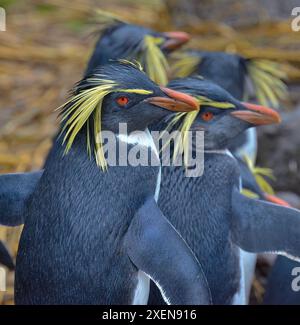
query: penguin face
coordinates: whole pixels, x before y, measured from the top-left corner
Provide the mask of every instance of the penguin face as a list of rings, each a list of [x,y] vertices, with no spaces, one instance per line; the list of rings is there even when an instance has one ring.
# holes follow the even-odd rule
[[[66,104],[62,106],[62,113],[63,121],[65,121],[64,130],[68,130],[67,136],[73,132],[77,134],[85,122],[89,123],[89,118],[94,119],[92,124],[97,125],[96,132],[105,129],[118,133],[120,123],[126,123],[128,132],[139,130],[144,130],[151,123],[156,122],[175,112],[187,112],[198,109],[199,105],[196,99],[188,95],[163,87],[157,85],[142,71],[140,66],[124,60],[101,66],[95,69],[92,74],[84,78],[78,83],[74,89],[74,95]]]
[[[152,36],[161,39],[160,47],[164,52],[168,53],[180,47],[188,41],[190,37],[187,33],[181,32],[170,32],[160,33],[144,27],[130,24],[123,23],[119,23],[119,24],[107,29],[104,33],[101,40],[105,49],[105,51],[111,53],[111,58],[133,58],[143,45],[143,41],[146,36]]]
[[[229,142],[245,130],[251,126],[251,124],[237,119],[232,116],[233,109],[223,110],[208,106],[202,106],[201,109],[190,130],[200,130],[204,131],[205,136],[204,141],[205,149],[222,149],[226,148]]]
[[[159,86],[149,79],[147,75],[136,67],[126,62],[124,63],[116,63],[100,67],[94,71],[93,75],[84,79],[82,85],[98,76],[102,76],[104,79],[115,83],[114,90],[104,97],[102,106],[101,121],[103,128],[117,133],[119,129],[119,123],[126,123],[128,131],[143,130],[151,123],[156,122],[175,112],[182,112],[186,111],[197,110],[199,106],[196,100],[192,97],[164,87]],[[84,88],[88,87],[85,84]]]
[[[168,84],[170,88],[185,92],[199,99],[200,105],[200,109],[191,127],[191,130],[203,130],[205,133],[204,144],[206,149],[225,149],[230,141],[248,128],[259,125],[266,125],[280,122],[280,117],[278,113],[271,109],[258,105],[240,102],[234,98],[222,88],[211,82],[200,78],[194,77],[175,80]]]
[[[184,111],[196,110],[198,106],[197,101],[191,97],[164,87],[153,87],[144,89],[152,93],[150,94],[145,94],[126,92],[113,92],[106,97],[103,102],[103,110],[102,125],[104,129],[117,133],[118,132],[120,123],[126,123],[128,132],[139,130],[143,131],[149,124],[157,122],[162,119],[175,112]],[[133,91],[136,89],[128,88],[128,91]]]

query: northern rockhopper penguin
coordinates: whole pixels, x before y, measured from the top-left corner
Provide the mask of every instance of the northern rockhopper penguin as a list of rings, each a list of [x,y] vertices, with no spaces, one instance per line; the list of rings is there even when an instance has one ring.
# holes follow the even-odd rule
[[[165,85],[168,81],[168,63],[166,57],[168,54],[179,48],[190,40],[189,34],[180,31],[158,32],[145,27],[131,24],[113,18],[109,23],[105,25],[96,44],[92,55],[88,63],[85,75],[89,74],[97,67],[108,63],[112,60],[120,59],[137,60],[141,63],[145,71],[153,81],[161,85]]]
[[[189,50],[182,53],[173,53],[179,59],[175,64],[174,73],[181,77],[186,77],[194,74],[198,74],[209,80],[214,82],[229,92],[232,96],[241,101],[254,96],[260,104],[265,105],[271,104],[275,108],[279,107],[279,101],[287,97],[287,88],[283,81],[286,77],[279,64],[272,61],[260,59],[248,59],[240,55],[221,52],[216,52]],[[250,160],[255,166],[257,150],[257,137],[255,128],[249,128],[237,137],[231,140],[228,147],[231,152],[237,159],[241,170],[242,188],[244,193],[249,193],[253,191],[254,195],[272,202],[286,205],[286,203],[273,195],[273,193],[266,193],[262,191],[261,184],[256,183],[256,178],[251,173],[244,161],[246,159]],[[256,255],[243,252],[243,256],[245,267],[245,283],[247,296],[249,296],[255,270],[256,260]],[[251,189],[246,186],[250,181],[255,186]]]
[[[86,68],[85,75],[89,74],[96,68],[102,65],[111,63],[111,60],[122,59],[139,60],[150,78],[159,84],[166,84],[168,79],[167,73],[168,67],[166,56],[186,43],[191,38],[188,34],[180,31],[162,32],[156,32],[148,28],[136,25],[126,23],[116,18],[108,16],[103,20],[106,22],[101,25],[100,35]],[[23,224],[24,213],[23,208],[27,200],[30,196],[39,180],[43,172],[42,170],[30,173],[21,173],[0,175],[0,223],[11,226]]]
[[[260,200],[247,198],[240,193],[240,175],[237,160],[225,149],[232,138],[237,136],[250,127],[264,124],[277,123],[281,120],[277,112],[271,109],[256,105],[239,102],[223,89],[208,81],[196,77],[173,81],[169,84],[170,88],[190,94],[199,99],[200,109],[191,127],[193,131],[204,130],[204,174],[200,177],[186,177],[184,167],[163,167],[161,189],[158,203],[161,210],[180,233],[194,252],[204,269],[212,295],[213,304],[242,304],[246,302],[243,277],[243,266],[240,256],[241,249],[250,252],[281,252],[296,256],[300,255],[300,212],[296,210],[287,208]],[[149,304],[161,304],[162,300],[151,290]]]
[[[190,111],[198,109],[198,103],[191,96],[157,86],[135,65],[125,61],[97,68],[92,75],[83,79],[75,87],[73,96],[62,108],[62,124],[61,137],[56,138],[45,164],[44,172],[26,206],[25,223],[20,242],[16,266],[15,298],[16,304],[147,304],[150,277],[158,286],[169,304],[210,304],[210,293],[200,265],[187,245],[159,210],[154,199],[159,183],[159,166],[107,166],[103,147],[98,138],[105,131],[118,132],[120,123],[127,123],[128,132],[145,130],[149,123],[157,122],[175,111]],[[141,138],[135,134],[127,136],[116,134],[118,144],[127,140],[128,149]],[[147,137],[137,145],[151,147],[151,138]]]

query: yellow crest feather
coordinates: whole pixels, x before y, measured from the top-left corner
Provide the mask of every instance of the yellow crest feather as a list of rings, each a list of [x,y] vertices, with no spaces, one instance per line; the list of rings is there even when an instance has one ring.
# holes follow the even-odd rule
[[[275,194],[273,189],[271,185],[269,184],[265,178],[266,177],[270,179],[275,180],[275,178],[273,174],[273,171],[269,168],[263,168],[255,166],[253,161],[246,154],[243,158],[249,169],[254,176],[258,185],[259,185],[260,189],[265,193],[273,195]]]
[[[70,98],[67,102],[58,108],[61,112],[61,120],[64,124],[61,133],[64,133],[63,144],[65,144],[65,155],[69,152],[73,144],[76,137],[85,124],[87,128],[87,151],[90,156],[93,151],[96,159],[96,163],[103,170],[107,170],[107,163],[104,154],[101,135],[101,120],[102,104],[105,96],[113,92],[123,92],[147,95],[153,93],[153,91],[142,89],[121,89],[116,82],[109,80],[100,74],[98,74],[86,79],[86,80],[90,88],[82,90],[79,90],[75,87],[74,91],[75,95]],[[92,151],[91,147],[91,135],[89,122],[90,118],[93,118],[93,121],[94,147]]]
[[[260,196],[250,190],[246,189],[242,189],[241,192],[241,194],[245,195],[245,196],[250,198],[253,199],[258,199],[259,197]]]
[[[166,58],[164,54],[161,50],[159,46],[163,42],[162,38],[150,36],[151,35],[146,35],[144,38],[143,48],[139,58],[141,62],[143,62],[147,75],[155,82],[160,85],[166,85],[168,82],[168,76],[169,66]]]
[[[283,81],[287,79],[286,73],[281,69],[281,65],[278,63],[263,59],[250,59],[247,64],[248,73],[253,85],[258,101],[263,105],[267,105],[271,104],[273,107],[278,107],[280,101],[286,99],[288,96],[287,87]]]
[[[173,66],[173,72],[174,76],[181,78],[187,77],[191,75],[196,72],[196,67],[200,64],[201,60],[200,56],[191,55],[184,53],[186,54],[173,55],[174,59],[176,60]]]
[[[173,159],[178,155],[184,154],[184,163],[186,167],[189,157],[189,137],[188,135],[192,125],[197,117],[198,113],[201,112],[201,106],[203,105],[213,107],[220,109],[231,109],[235,107],[234,104],[227,102],[222,102],[214,101],[204,96],[197,96],[193,95],[194,99],[195,97],[199,103],[199,110],[195,111],[179,113],[175,114],[174,118],[170,122],[167,127],[167,131],[173,128],[175,124],[179,123],[181,120],[181,124],[179,126],[180,135],[180,139],[176,139],[174,150]]]

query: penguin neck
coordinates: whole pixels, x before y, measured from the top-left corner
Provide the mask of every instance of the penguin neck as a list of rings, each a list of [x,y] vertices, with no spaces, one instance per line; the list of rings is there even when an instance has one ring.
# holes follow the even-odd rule
[[[148,128],[142,131],[134,131],[128,134],[115,133],[110,130],[103,128],[102,131],[105,132],[109,132],[113,135],[109,139],[114,146],[111,149],[109,143],[105,148],[112,151],[116,150],[117,161],[115,166],[125,166],[119,163],[120,156],[118,156],[120,151],[118,151],[119,147],[122,146],[122,154],[127,154],[128,158],[129,151],[135,146],[142,149],[147,149],[158,159],[159,156],[157,148],[155,144]],[[78,134],[78,135],[73,143],[71,148],[67,155],[61,154],[66,157],[67,157],[75,152],[83,158],[86,157],[90,160],[91,163],[96,163],[93,153],[89,158],[87,151],[87,129],[84,127]],[[65,135],[63,134],[57,137],[53,147],[53,151],[61,151],[63,147],[61,144],[61,138]],[[95,141],[93,133],[90,136],[90,145],[93,149]],[[113,154],[116,152],[112,152]],[[156,166],[160,164],[156,164]]]

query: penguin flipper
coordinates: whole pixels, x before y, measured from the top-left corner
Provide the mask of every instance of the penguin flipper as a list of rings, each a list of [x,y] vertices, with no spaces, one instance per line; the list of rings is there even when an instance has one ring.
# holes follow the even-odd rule
[[[20,225],[24,223],[24,210],[26,201],[33,192],[43,172],[44,171],[36,171],[38,172],[20,173],[8,174],[4,174],[0,176],[0,224],[7,226],[15,226]]]
[[[138,210],[131,223],[125,238],[125,245],[130,259],[137,268],[147,274],[155,283],[159,288],[165,301],[169,304],[188,304],[192,305],[201,304],[211,304],[211,298],[210,291],[204,274],[199,263],[188,246],[182,238],[161,212],[153,198],[149,198],[142,207]]]
[[[0,264],[1,264],[7,267],[8,269],[13,270],[14,270],[15,266],[12,258],[8,250],[5,245],[1,240],[0,242]]]
[[[232,198],[232,209],[231,232],[233,241],[244,250],[258,253],[263,252],[278,253],[300,259],[300,211],[295,209],[285,207],[260,200],[248,198],[240,193],[238,189],[234,187]]]

